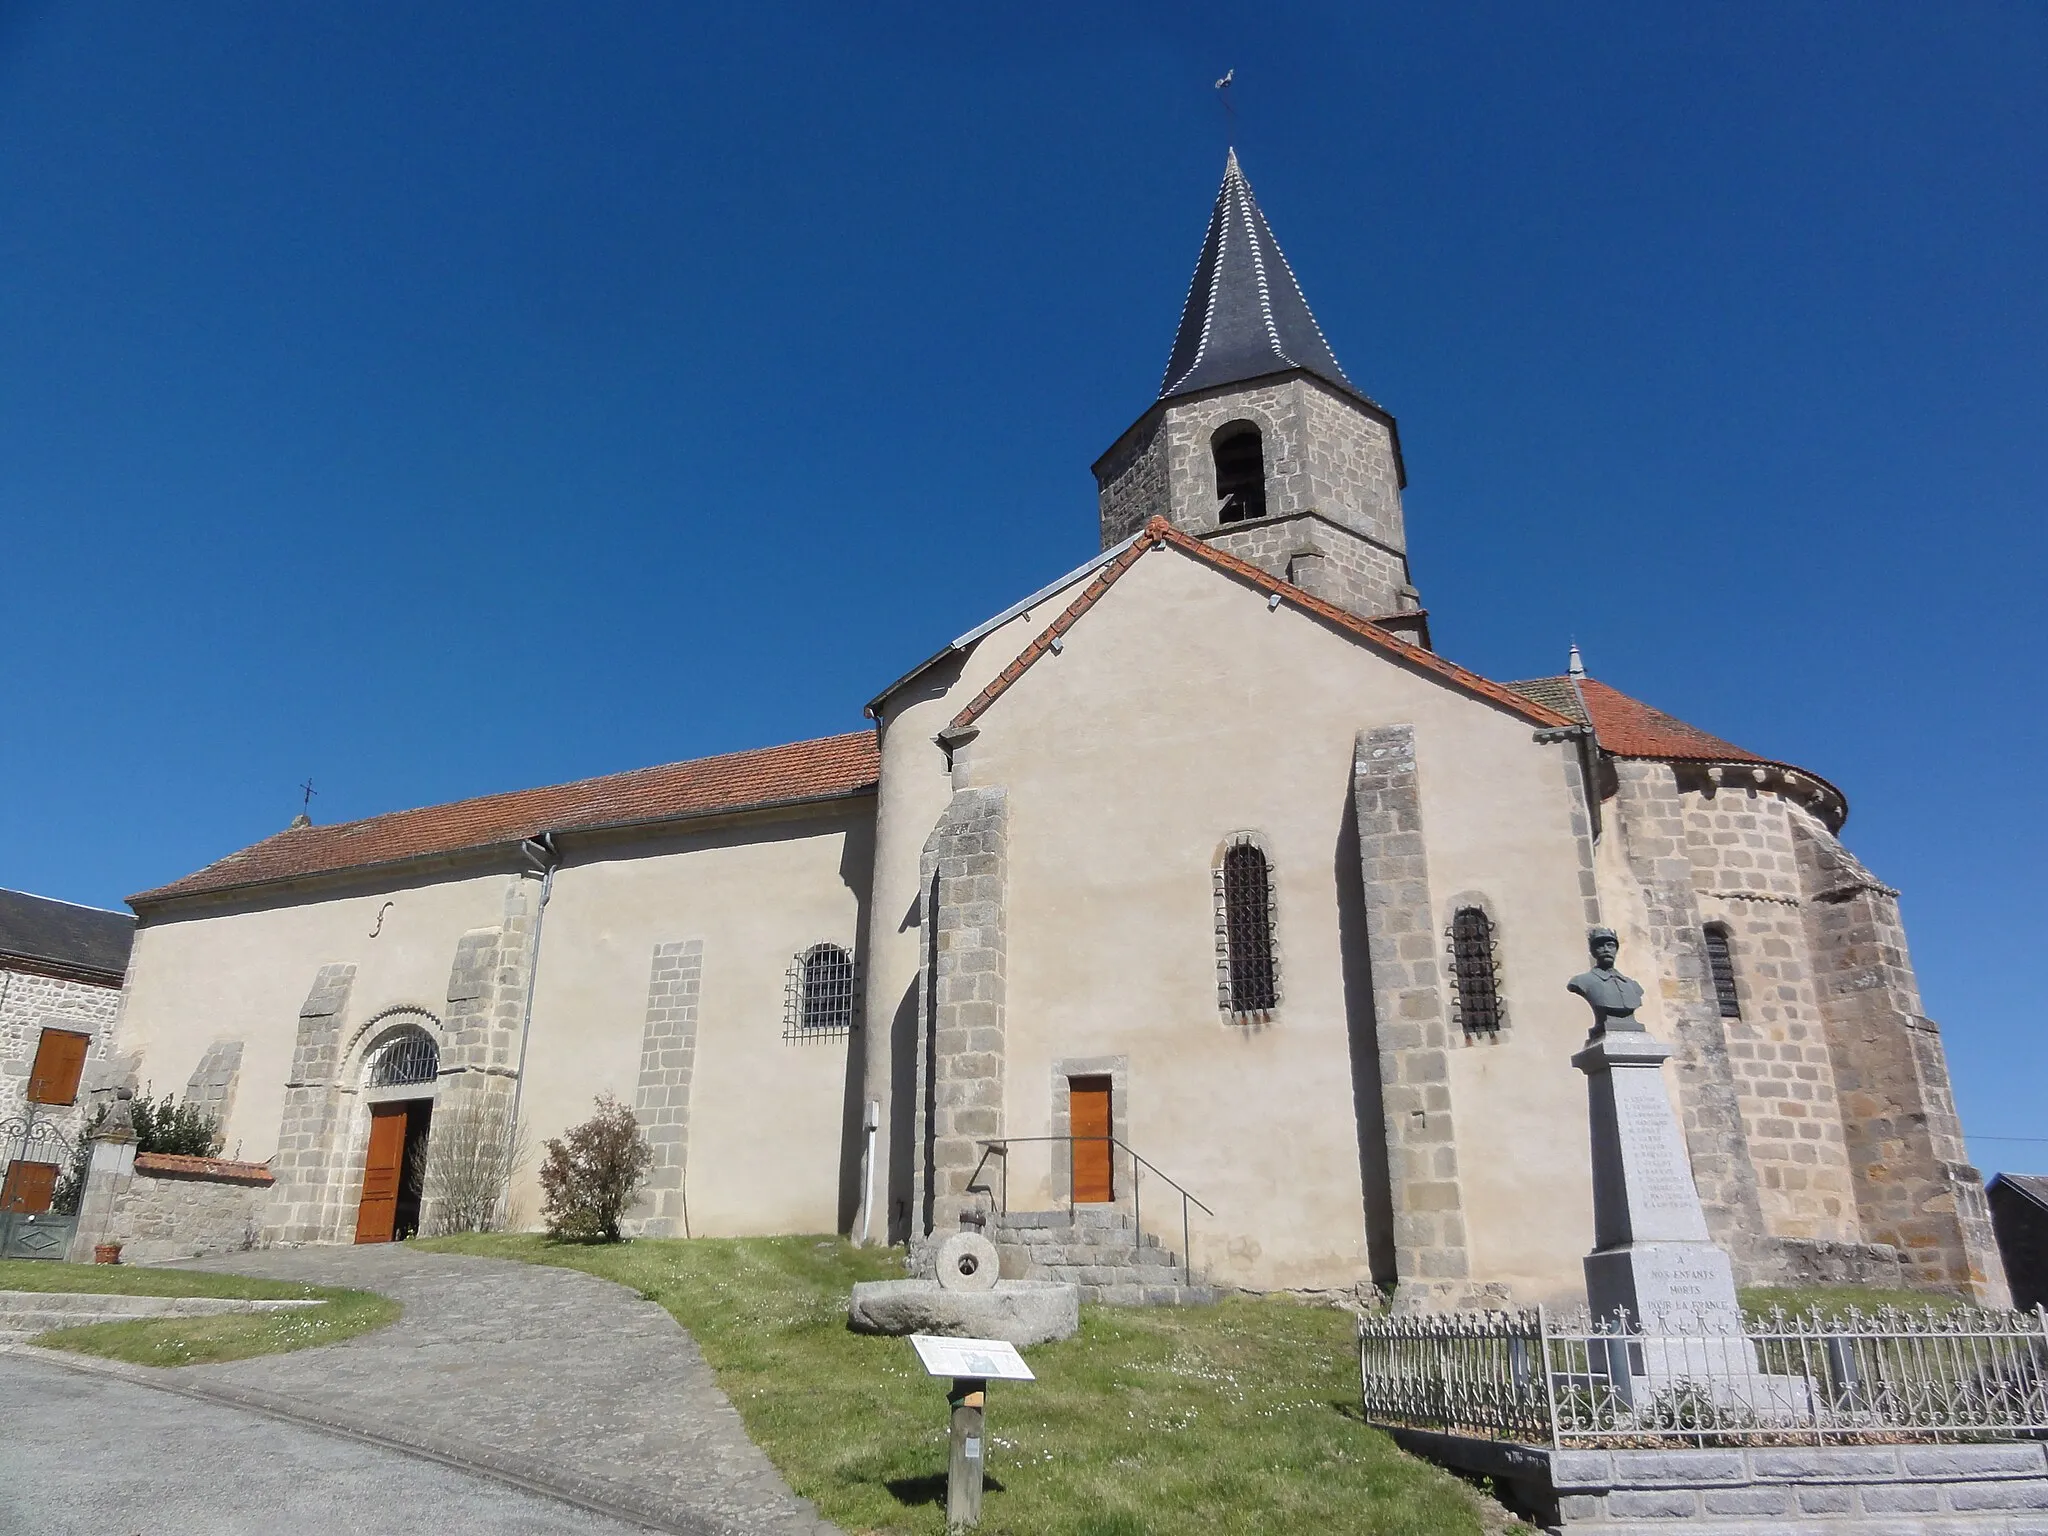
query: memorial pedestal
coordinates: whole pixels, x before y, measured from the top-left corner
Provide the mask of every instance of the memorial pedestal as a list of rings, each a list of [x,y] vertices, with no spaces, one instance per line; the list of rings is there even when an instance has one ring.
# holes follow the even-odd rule
[[[1571,1060],[1588,1077],[1596,1248],[1584,1261],[1589,1304],[1596,1322],[1605,1323],[1625,1312],[1631,1325],[1647,1332],[1740,1331],[1741,1318],[1729,1256],[1711,1241],[1680,1128],[1664,1086],[1661,1068],[1672,1052],[1646,1033],[1632,1030],[1598,1034]]]

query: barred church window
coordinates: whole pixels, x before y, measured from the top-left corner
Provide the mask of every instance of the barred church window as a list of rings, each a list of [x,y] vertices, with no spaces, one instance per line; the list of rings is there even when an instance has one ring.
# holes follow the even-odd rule
[[[1499,990],[1496,948],[1492,923],[1483,909],[1467,907],[1455,911],[1450,934],[1458,1022],[1468,1034],[1497,1033],[1505,1022]]]
[[[850,952],[837,944],[819,943],[800,953],[792,963],[788,977],[784,1039],[840,1036],[851,1030],[854,1016],[855,968]]]
[[[432,1036],[418,1026],[408,1026],[378,1047],[371,1061],[368,1084],[371,1089],[433,1082],[438,1072],[438,1048]]]
[[[1228,523],[1265,517],[1266,513],[1266,478],[1262,439],[1258,427],[1241,421],[1221,428],[1212,440],[1219,508],[1218,521]]]
[[[1263,852],[1255,842],[1240,839],[1224,850],[1219,873],[1220,899],[1225,974],[1222,989],[1227,1010],[1235,1014],[1264,1013],[1278,1006],[1278,985],[1275,955],[1271,869]]]
[[[1725,926],[1716,924],[1705,928],[1705,945],[1719,1016],[1737,1020],[1742,1017],[1737,990],[1730,932]]]

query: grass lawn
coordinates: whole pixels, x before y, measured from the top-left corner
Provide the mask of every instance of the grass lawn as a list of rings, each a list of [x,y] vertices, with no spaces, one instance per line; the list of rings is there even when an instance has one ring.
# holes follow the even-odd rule
[[[1887,1306],[1917,1312],[1930,1308],[1940,1314],[1971,1306],[1966,1299],[1949,1293],[1848,1286],[1809,1286],[1805,1287],[1758,1287],[1741,1289],[1738,1294],[1741,1305],[1754,1322],[1761,1322],[1774,1306],[1789,1314],[1818,1311],[1824,1315],[1845,1312],[1853,1307],[1866,1314]]]
[[[189,1296],[321,1300],[325,1305],[279,1312],[97,1323],[45,1332],[31,1340],[34,1345],[154,1366],[173,1366],[227,1361],[333,1343],[388,1324],[400,1315],[398,1303],[367,1292],[237,1276],[143,1267],[60,1264],[46,1261],[0,1261],[0,1290],[159,1296]]]
[[[1387,1436],[1360,1423],[1353,1322],[1344,1312],[1277,1301],[1231,1300],[1209,1308],[1085,1308],[1078,1337],[1028,1351],[1036,1383],[990,1385],[987,1487],[981,1529],[993,1536],[1144,1536],[1148,1533],[1373,1533],[1377,1536],[1455,1536],[1505,1524],[1502,1513],[1452,1477],[1400,1453]],[[846,1330],[846,1295],[854,1280],[902,1278],[900,1253],[855,1249],[840,1239],[644,1240],[607,1247],[558,1244],[530,1234],[431,1239],[419,1246],[577,1268],[629,1286],[667,1308],[693,1335],[752,1434],[796,1490],[850,1532],[943,1532],[947,1418],[943,1383],[925,1377],[907,1340],[858,1336]]]

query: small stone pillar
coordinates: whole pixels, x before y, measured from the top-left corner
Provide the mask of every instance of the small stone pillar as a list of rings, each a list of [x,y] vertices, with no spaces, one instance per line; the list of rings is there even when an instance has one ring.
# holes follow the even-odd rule
[[[1682,1134],[1660,1071],[1671,1050],[1640,1029],[1599,1032],[1571,1061],[1588,1078],[1596,1247],[1584,1260],[1588,1300],[1596,1324],[1605,1324],[1624,1309],[1632,1326],[1651,1332],[1740,1331],[1741,1317],[1729,1255],[1710,1240]]]
[[[119,1196],[126,1191],[133,1176],[137,1142],[132,1109],[133,1090],[124,1086],[116,1089],[115,1100],[105,1119],[88,1134],[92,1146],[85,1187],[81,1195],[77,1219],[67,1257],[73,1263],[92,1263],[94,1247],[103,1239]]]

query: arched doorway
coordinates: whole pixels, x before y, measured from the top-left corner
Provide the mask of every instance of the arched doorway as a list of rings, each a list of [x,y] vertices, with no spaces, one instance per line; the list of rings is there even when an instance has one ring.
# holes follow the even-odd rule
[[[365,1055],[364,1090],[370,1113],[361,1192],[355,1228],[356,1243],[390,1242],[414,1235],[419,1227],[435,1083],[438,1073],[438,1047],[433,1036],[418,1023],[406,1023],[377,1041]]]

